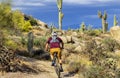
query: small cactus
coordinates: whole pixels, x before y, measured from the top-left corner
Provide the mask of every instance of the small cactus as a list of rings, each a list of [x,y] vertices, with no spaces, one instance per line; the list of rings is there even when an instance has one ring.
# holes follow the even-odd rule
[[[113,26],[117,26],[118,22],[117,23],[116,15],[114,15],[114,22]]]
[[[86,27],[84,22],[82,22],[80,26],[80,31],[83,32],[85,31]]]
[[[28,41],[27,48],[28,46],[28,51],[32,57],[33,53],[32,54],[33,51],[33,37],[34,39],[33,34],[34,33],[30,32],[28,34]]]
[[[107,18],[107,14],[105,10],[104,15],[102,15],[101,11],[98,11],[98,17],[102,19],[102,29],[104,34],[107,30],[108,28],[108,23],[106,22]]]

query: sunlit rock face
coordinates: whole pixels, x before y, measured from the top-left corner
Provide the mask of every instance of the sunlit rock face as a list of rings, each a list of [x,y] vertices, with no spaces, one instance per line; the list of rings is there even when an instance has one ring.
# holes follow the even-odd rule
[[[114,26],[110,28],[110,32],[112,37],[117,40],[120,40],[120,26]]]

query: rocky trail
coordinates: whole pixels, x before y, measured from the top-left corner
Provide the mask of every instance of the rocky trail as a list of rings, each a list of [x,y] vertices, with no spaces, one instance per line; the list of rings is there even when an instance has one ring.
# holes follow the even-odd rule
[[[13,72],[5,73],[4,75],[0,75],[0,78],[57,78],[57,76],[55,72],[54,67],[51,66],[51,62],[50,61],[46,61],[42,60],[43,61],[35,59],[26,57],[19,57],[22,58],[25,62],[26,64],[34,68],[35,67],[37,67],[38,70],[41,70],[37,73],[28,73],[24,72],[26,73],[22,72]],[[75,75],[68,75],[65,65],[63,65],[64,70],[65,71],[61,73],[62,77],[63,78],[78,78],[78,76],[77,75],[73,76]]]

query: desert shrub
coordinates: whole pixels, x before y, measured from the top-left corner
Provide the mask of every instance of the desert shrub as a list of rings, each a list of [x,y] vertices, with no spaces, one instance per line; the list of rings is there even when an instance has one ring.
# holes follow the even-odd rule
[[[74,61],[75,62],[70,62],[68,68],[66,69],[70,72],[68,73],[75,73],[79,72],[80,69],[83,69],[83,67],[80,62]]]
[[[11,1],[9,0],[3,1],[5,0],[1,0],[0,3],[0,8],[1,6],[0,11],[0,19],[1,17],[0,22],[0,26],[3,27],[10,27],[10,28],[14,26],[13,23],[12,18],[11,5]]]
[[[102,42],[104,45],[105,50],[107,51],[114,52],[116,50],[114,49],[119,49],[120,48],[120,44],[115,40],[111,38],[105,38]]]
[[[45,48],[46,38],[44,35],[43,37],[39,38],[35,38],[34,40],[34,44],[37,48],[38,47],[43,50]]]
[[[102,67],[98,66],[91,66],[85,73],[85,75],[84,73],[85,78],[103,78],[103,73],[101,71],[104,69]],[[101,72],[101,73],[100,74],[100,72]]]
[[[109,57],[112,57],[108,54],[111,53],[110,51],[106,50],[106,46],[104,46],[102,42],[99,44],[97,44],[95,40],[92,40],[86,43],[86,47],[83,52],[87,55],[88,55],[91,61],[93,61],[94,64],[98,64],[98,65],[102,62],[100,61]]]
[[[115,74],[116,78],[120,78],[120,68],[118,68],[117,70],[116,68]]]
[[[42,37],[40,40],[40,48],[43,49],[44,49],[46,41],[46,37]]]
[[[18,48],[17,42],[16,44],[13,40],[7,39],[5,42],[5,46],[8,46],[6,47],[16,50],[14,49]]]
[[[108,59],[105,59],[102,63],[98,65],[94,65],[92,66],[88,69],[87,70],[84,74],[85,78],[115,78],[115,72],[117,65],[116,67],[116,63],[115,59],[110,58],[106,58]]]
[[[27,44],[27,39],[25,37],[21,37],[21,41],[20,41],[23,46],[26,46]]]
[[[34,41],[34,45],[38,47],[39,45],[40,47],[40,38],[35,38]]]
[[[32,27],[29,21],[25,21],[25,23],[22,28],[23,31],[30,31],[28,30],[32,29]]]
[[[29,20],[32,26],[34,26],[38,25],[36,19],[35,19],[31,16],[25,14],[24,17],[27,22]]]
[[[86,44],[86,47],[84,53],[89,56],[89,57],[93,64],[93,65],[89,67],[91,68],[86,69],[88,70],[84,72],[85,78],[115,78],[115,72],[117,68],[117,60],[111,56],[109,56],[109,53],[111,53],[111,51],[108,51],[106,48],[105,43],[101,42],[100,44],[97,44],[95,40],[90,40],[92,41],[88,41]],[[112,48],[114,48],[113,46]]]
[[[91,36],[98,36],[103,32],[101,30],[97,29],[93,29],[91,30],[87,30],[86,29],[85,34],[87,34]]]
[[[3,45],[5,40],[6,40],[5,37],[4,33],[1,31],[0,32],[0,45]]]

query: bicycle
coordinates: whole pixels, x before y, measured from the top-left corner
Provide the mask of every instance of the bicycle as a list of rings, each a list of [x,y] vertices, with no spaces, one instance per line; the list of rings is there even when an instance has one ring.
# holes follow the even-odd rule
[[[53,56],[54,64],[54,68],[56,73],[58,77],[59,78],[60,78],[61,74],[60,70],[60,66],[57,54],[57,52],[54,52],[54,58]]]

